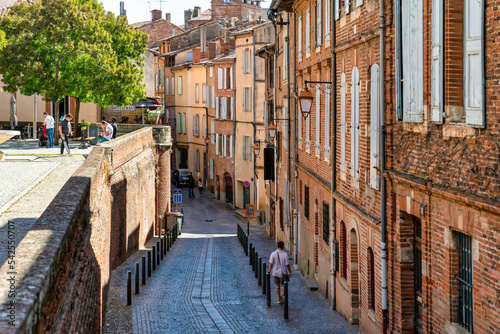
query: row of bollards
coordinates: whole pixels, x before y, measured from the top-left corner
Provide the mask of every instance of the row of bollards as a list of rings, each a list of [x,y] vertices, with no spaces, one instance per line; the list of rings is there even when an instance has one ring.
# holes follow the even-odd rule
[[[166,230],[166,233],[161,234],[159,240],[152,246],[152,250],[148,250],[146,260],[146,256],[142,256],[142,262],[140,267],[139,262],[135,262],[135,272],[134,276],[135,282],[135,294],[139,294],[139,273],[141,269],[142,285],[146,285],[146,271],[147,273],[147,277],[151,277],[153,271],[159,270],[160,263],[164,258],[173,245],[180,233],[180,231],[177,223],[170,229]],[[127,271],[127,305],[132,305],[132,279],[131,271]]]
[[[237,228],[237,235],[241,245],[242,245],[245,255],[249,257],[249,265],[251,265],[252,269],[255,273],[255,276],[258,280],[258,285],[262,287],[262,294],[266,296],[267,302],[267,306],[271,306],[271,275],[267,271],[267,265],[264,261],[259,255],[252,243],[248,241],[249,229],[248,225],[246,234],[244,230],[238,223]],[[288,319],[288,282],[284,282],[284,319]]]

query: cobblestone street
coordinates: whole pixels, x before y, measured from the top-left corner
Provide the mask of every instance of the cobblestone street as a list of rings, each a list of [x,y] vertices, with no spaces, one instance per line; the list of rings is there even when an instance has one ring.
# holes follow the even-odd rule
[[[140,295],[132,294],[132,306],[126,306],[126,273],[129,269],[133,276],[135,262],[140,262],[143,255],[148,253],[142,249],[114,271],[111,278],[105,328],[106,333],[273,333],[277,332],[296,333],[357,333],[339,314],[330,310],[328,302],[316,291],[312,292],[305,287],[305,280],[299,271],[294,271],[289,290],[289,320],[283,320],[283,306],[279,304],[272,285],[272,307],[267,307],[266,300],[250,266],[236,235],[238,221],[234,216],[234,210],[219,202],[214,201],[211,194],[191,200],[187,197],[187,189],[183,189],[183,208],[185,215],[185,223],[181,235],[145,286],[141,285]],[[266,236],[263,227],[250,226],[250,240],[267,264],[270,253],[275,250],[275,242]],[[157,244],[155,239],[149,245]]]

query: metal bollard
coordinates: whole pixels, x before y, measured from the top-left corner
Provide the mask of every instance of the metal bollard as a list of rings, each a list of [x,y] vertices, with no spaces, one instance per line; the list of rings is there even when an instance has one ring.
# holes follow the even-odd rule
[[[131,305],[132,301],[131,300],[131,271],[127,271],[127,305]]]
[[[151,250],[148,250],[148,277],[151,277]]]
[[[159,256],[162,254],[160,241],[157,241],[157,266],[161,265],[160,264],[160,258],[162,258],[162,256]]]
[[[170,230],[168,230],[167,233],[167,252],[170,251]]]
[[[155,271],[156,269],[156,246],[153,245],[152,248],[152,270]]]
[[[165,257],[167,252],[166,243],[166,234],[164,234],[162,239],[163,243],[163,252]]]
[[[258,285],[261,286],[262,284],[262,259],[260,256],[258,259]]]
[[[164,254],[164,248],[163,239],[164,238],[160,237],[160,256],[161,260],[163,260]]]
[[[245,239],[245,253],[247,257],[249,253],[249,248],[248,237],[246,234]]]
[[[247,220],[247,235],[250,235],[249,228],[249,223]]]
[[[288,281],[285,281],[283,285],[284,285],[284,319],[288,319]]]
[[[267,296],[266,294],[267,300],[267,306],[271,306],[271,291],[270,284],[271,286],[270,279],[270,272],[266,273],[266,290]]]
[[[139,264],[137,261],[135,264],[135,294],[139,294]]]
[[[267,267],[266,263],[262,263],[262,294],[266,294],[266,280],[265,282],[266,276],[266,271]]]
[[[161,219],[162,218],[158,217],[158,236],[162,235],[161,234]]]
[[[254,277],[257,278],[258,278],[258,272],[259,268],[258,263],[258,252],[255,252],[254,259],[255,274]]]
[[[146,283],[146,259],[144,255],[142,258],[142,285],[145,285]]]
[[[249,263],[251,266],[252,262],[252,243],[249,243]]]

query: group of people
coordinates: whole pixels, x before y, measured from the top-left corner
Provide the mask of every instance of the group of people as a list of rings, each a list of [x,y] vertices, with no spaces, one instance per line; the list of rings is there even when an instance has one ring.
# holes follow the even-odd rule
[[[193,175],[189,176],[188,184],[189,190],[189,198],[194,199],[195,197],[194,192],[195,184],[195,180],[193,176],[191,176]],[[203,183],[201,178],[199,178],[198,183],[199,196],[201,197],[202,196],[203,188]]]
[[[61,156],[64,155],[64,148],[70,157],[72,155],[69,147],[69,139],[73,134],[71,123],[74,117],[70,114],[66,114],[62,119],[59,124],[59,132],[61,139],[60,152]],[[100,140],[101,143],[116,138],[117,133],[116,118],[112,116],[109,122],[105,121],[106,120],[101,121],[101,127],[103,130],[102,138]],[[46,133],[48,139],[48,143],[47,148],[54,148],[54,135],[55,121],[53,117],[47,113],[49,112],[44,112],[44,125]]]

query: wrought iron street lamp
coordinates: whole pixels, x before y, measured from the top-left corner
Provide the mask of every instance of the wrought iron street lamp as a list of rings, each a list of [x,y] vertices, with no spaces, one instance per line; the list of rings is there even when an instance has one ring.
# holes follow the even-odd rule
[[[277,126],[272,123],[271,123],[268,128],[269,139],[270,137],[271,141],[272,139],[273,141],[276,136],[276,134]]]
[[[256,143],[255,143],[251,145],[252,149],[253,149],[256,156],[258,156],[260,152],[260,146]]]
[[[304,118],[308,117],[311,107],[313,99],[313,96],[309,90],[307,86],[306,86],[304,90],[302,90],[299,96],[299,102],[300,110]]]

